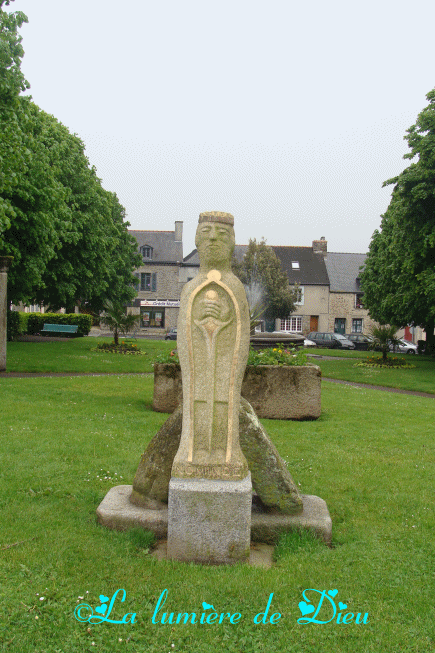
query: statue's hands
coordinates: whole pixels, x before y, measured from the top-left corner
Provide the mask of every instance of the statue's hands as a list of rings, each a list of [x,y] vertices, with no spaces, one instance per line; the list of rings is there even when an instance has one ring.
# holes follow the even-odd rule
[[[219,301],[208,299],[204,303],[204,318],[210,317],[219,320],[221,313],[222,308]]]

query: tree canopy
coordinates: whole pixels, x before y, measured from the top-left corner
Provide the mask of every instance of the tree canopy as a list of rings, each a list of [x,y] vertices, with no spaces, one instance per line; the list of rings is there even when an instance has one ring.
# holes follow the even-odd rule
[[[290,289],[288,277],[282,269],[281,264],[271,247],[267,245],[265,240],[250,239],[247,251],[241,263],[234,259],[232,265],[233,271],[247,288],[247,293],[251,311],[267,320],[272,320],[276,318],[286,318],[295,310],[296,291]]]
[[[0,252],[15,257],[8,275],[8,299],[14,303],[43,303],[54,309],[64,307],[71,310],[77,303],[99,311],[107,300],[126,303],[135,296],[133,270],[141,263],[136,242],[128,232],[125,211],[114,193],[104,190],[94,168],[89,165],[83,142],[56,119],[43,111],[28,98],[18,95],[29,86],[21,74],[20,63],[23,52],[17,30],[26,19],[24,14],[8,14],[1,8],[6,0],[0,0],[0,210]]]
[[[27,18],[22,12],[10,13],[4,11],[3,6],[10,4],[10,0],[0,0],[0,233],[10,226],[14,211],[6,195],[19,183],[21,172],[25,168],[28,154],[22,146],[22,133],[19,125],[18,118],[23,108],[19,101],[19,94],[29,88],[29,84],[25,79],[21,69],[21,60],[24,53],[21,43],[22,37],[18,34],[18,30],[24,22],[28,22]]]
[[[369,311],[372,318],[383,324],[413,325],[424,327],[429,349],[434,350],[435,298],[435,88],[426,96],[429,104],[419,115],[415,124],[408,129],[405,137],[411,150],[404,158],[419,158],[397,176],[384,182],[384,186],[394,184],[390,205],[382,218],[380,231],[375,231],[370,244],[368,256],[361,277],[361,283],[364,294],[364,305]]]

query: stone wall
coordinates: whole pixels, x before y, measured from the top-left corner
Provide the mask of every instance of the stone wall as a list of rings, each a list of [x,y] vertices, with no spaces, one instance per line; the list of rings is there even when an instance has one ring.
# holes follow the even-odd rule
[[[366,309],[358,308],[355,307],[355,293],[330,293],[330,304],[329,319],[327,331],[334,332],[335,328],[335,318],[346,318],[346,324],[345,333],[352,333],[352,319],[362,319],[363,323],[362,332],[369,335],[372,327],[377,324],[370,318]]]

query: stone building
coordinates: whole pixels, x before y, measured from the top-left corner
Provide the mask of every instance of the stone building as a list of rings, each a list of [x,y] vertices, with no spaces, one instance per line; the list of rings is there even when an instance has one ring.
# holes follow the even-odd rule
[[[300,333],[306,336],[310,331],[319,331],[343,333],[369,333],[374,324],[362,302],[363,294],[360,287],[360,268],[364,265],[366,254],[327,252],[327,240],[323,237],[312,242],[312,247],[284,246],[271,246],[288,277],[290,286],[297,286],[299,295],[294,313],[286,318],[267,325],[267,329]],[[180,298],[183,286],[198,273],[199,259],[196,248],[183,259],[183,245],[182,240],[183,222],[176,220],[174,231],[151,231],[129,230],[136,239],[143,263],[135,272],[137,279],[137,297],[129,311],[141,316],[140,327],[154,334],[163,334],[177,324]],[[407,328],[398,333],[413,341],[422,336],[421,329]],[[234,254],[240,261],[246,252],[247,245],[236,245]]]
[[[355,333],[369,334],[372,327],[376,324],[369,316],[368,312],[363,306],[363,295],[360,285],[360,274],[366,258],[366,254],[325,252],[325,261],[330,283],[329,318],[327,331],[344,334]]]
[[[324,259],[324,252],[328,246],[324,238],[319,241],[313,241],[312,247],[276,246],[272,247],[289,279],[290,286],[298,288],[298,299],[294,313],[284,320],[278,319],[275,322],[275,330],[294,332],[306,335],[311,331],[326,331],[329,323],[329,281]]]
[[[175,221],[175,231],[161,231],[129,230],[129,233],[135,237],[138,243],[138,248],[142,258],[142,265],[134,272],[137,279],[137,297],[129,309],[131,313],[140,315],[140,327],[157,334],[166,332],[170,328],[175,327],[177,322],[181,290],[184,284],[180,279],[180,270],[183,260],[183,246],[182,241],[183,221]]]

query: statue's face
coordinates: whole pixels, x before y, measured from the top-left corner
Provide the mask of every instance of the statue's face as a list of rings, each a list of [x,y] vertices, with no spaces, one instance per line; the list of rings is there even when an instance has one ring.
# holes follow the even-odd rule
[[[228,266],[230,263],[235,244],[234,230],[232,226],[216,222],[204,222],[199,224],[197,229],[195,243],[199,253],[200,261],[201,265],[218,268],[224,265]]]

